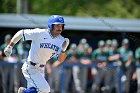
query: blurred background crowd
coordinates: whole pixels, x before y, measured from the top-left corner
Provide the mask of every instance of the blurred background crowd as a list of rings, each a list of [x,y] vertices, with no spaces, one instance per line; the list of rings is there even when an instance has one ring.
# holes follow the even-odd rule
[[[139,67],[140,59],[140,46],[135,49],[136,50],[131,50],[129,46],[131,44],[130,43],[129,39],[125,38],[120,42],[116,39],[99,40],[97,44],[96,48],[94,48],[89,44],[87,39],[82,37],[78,43],[71,43],[67,51],[66,50],[67,56],[67,58],[63,64],[57,67],[55,65],[56,58],[51,59],[47,63],[45,72],[46,76],[46,79],[49,83],[52,89],[52,93],[62,93],[61,89],[63,88],[63,92],[66,93],[120,93],[120,88],[122,91],[122,93],[140,93],[140,74],[139,76],[140,71]],[[3,51],[5,47],[9,42],[11,38],[11,34],[7,34],[4,39],[4,43],[0,46],[0,59],[2,62],[15,63],[20,63],[22,64],[26,59],[28,55],[28,52],[30,48],[30,43],[21,41],[14,47],[13,52],[11,57],[6,57],[3,52]],[[4,79],[4,81],[1,85],[1,89],[4,93],[8,93],[8,92],[4,92],[5,90],[3,89],[7,89],[11,87],[11,91],[14,91],[14,83],[15,82],[11,83],[14,79],[18,83],[16,87],[22,86],[26,85],[26,81],[24,79],[21,74],[20,69],[15,73],[17,73],[21,75],[19,79],[14,77],[14,73],[6,74],[7,73],[2,74],[1,72],[1,83]],[[2,73],[4,69],[1,68],[0,70]],[[14,72],[12,69],[11,70]],[[63,76],[62,74],[63,71]],[[12,85],[7,85],[10,84]]]

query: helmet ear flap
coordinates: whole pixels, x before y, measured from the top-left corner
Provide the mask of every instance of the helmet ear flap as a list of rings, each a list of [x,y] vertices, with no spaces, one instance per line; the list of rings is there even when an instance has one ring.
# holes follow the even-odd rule
[[[53,28],[53,26],[52,25],[48,25],[49,30],[52,30]]]
[[[54,28],[53,24],[54,25],[53,23],[50,28],[52,28],[49,30],[53,30]]]

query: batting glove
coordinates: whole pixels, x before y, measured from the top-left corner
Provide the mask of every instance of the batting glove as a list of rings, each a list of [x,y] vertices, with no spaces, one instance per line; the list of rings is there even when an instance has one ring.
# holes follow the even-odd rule
[[[68,38],[65,38],[65,40],[63,44],[62,45],[62,51],[66,51],[67,47],[68,47],[69,43],[70,42]]]
[[[13,47],[8,45],[4,50],[5,55],[8,57],[12,54],[12,49]]]

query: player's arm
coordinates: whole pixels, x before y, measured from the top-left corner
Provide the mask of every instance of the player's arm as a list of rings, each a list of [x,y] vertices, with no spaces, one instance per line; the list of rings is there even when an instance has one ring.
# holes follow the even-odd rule
[[[64,62],[65,58],[66,60],[67,55],[65,51],[61,51],[61,52],[58,57],[58,61],[61,63]]]
[[[22,31],[21,30],[17,32],[12,38],[10,42],[4,50],[4,52],[6,56],[10,56],[12,52],[12,49],[17,42],[22,38]]]
[[[59,66],[62,62],[63,63],[67,56],[65,52],[63,50],[59,55],[57,61],[54,62],[52,66],[55,67]]]
[[[62,50],[58,57],[58,60],[52,65],[55,67],[61,64],[62,63],[63,63],[67,56],[66,52],[65,52],[69,44],[69,39],[67,38],[65,38],[65,40],[62,46]]]

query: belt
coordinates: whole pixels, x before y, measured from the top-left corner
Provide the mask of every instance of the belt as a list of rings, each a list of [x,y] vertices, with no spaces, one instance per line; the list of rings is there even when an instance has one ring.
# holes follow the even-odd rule
[[[39,64],[29,61],[30,64],[34,66],[43,67],[46,65]]]

